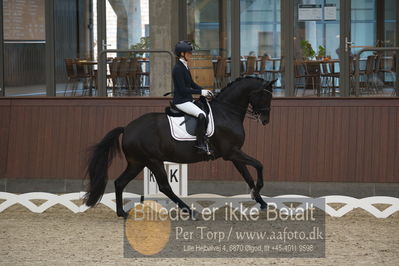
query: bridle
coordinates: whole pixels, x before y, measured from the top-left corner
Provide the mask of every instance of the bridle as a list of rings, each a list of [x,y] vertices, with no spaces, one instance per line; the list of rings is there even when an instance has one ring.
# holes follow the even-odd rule
[[[212,100],[227,107],[231,112],[236,114],[242,116],[242,114],[248,114],[248,118],[261,122],[261,116],[263,112],[270,112],[271,108],[269,107],[254,108],[251,103],[251,108],[245,108],[228,103],[218,100],[216,97]],[[272,96],[272,92],[267,90],[268,89],[262,89],[262,91],[268,93]],[[259,90],[252,93],[252,94],[258,92],[259,92]],[[251,97],[251,93],[250,96]]]
[[[270,112],[271,108],[269,107],[253,107],[251,103],[251,105],[252,109],[248,109],[247,112],[247,114],[249,114],[249,116],[246,116],[251,119],[256,120],[259,122],[261,122],[261,119],[260,119],[263,112]],[[262,89],[263,92],[267,92],[268,93],[272,96],[272,92],[267,90],[268,89]],[[256,91],[252,93],[255,93],[259,91]],[[251,98],[251,95],[250,96]]]

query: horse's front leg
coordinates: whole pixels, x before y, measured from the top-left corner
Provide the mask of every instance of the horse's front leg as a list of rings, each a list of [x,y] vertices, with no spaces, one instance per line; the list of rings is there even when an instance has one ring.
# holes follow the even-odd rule
[[[261,209],[267,208],[267,205],[260,195],[260,191],[263,186],[263,167],[262,163],[246,154],[239,149],[235,148],[229,158],[234,164],[235,166],[244,178],[248,184],[251,189],[251,197],[255,200],[261,205]],[[257,173],[257,182],[255,186],[251,176],[246,166],[247,165],[251,165],[256,169]]]

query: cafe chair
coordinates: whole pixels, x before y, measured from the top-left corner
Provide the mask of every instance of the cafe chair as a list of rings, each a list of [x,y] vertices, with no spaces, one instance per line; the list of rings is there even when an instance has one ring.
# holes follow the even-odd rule
[[[356,89],[355,85],[356,83],[355,66],[355,59],[353,55],[350,55],[349,57],[350,73],[349,71],[350,81],[350,95],[356,95]]]
[[[137,58],[137,72],[136,76],[138,79],[139,91],[140,95],[146,95],[149,93],[150,85],[150,72],[148,71],[149,63],[148,59],[144,58]]]
[[[385,85],[385,79],[386,77],[389,81],[390,87],[394,88],[396,80],[396,54],[395,52],[389,60],[378,60],[380,61],[376,64],[377,66],[377,75],[382,78],[383,81],[384,79],[384,87]],[[393,88],[392,92],[392,96],[395,96],[396,92]]]
[[[78,78],[75,69],[74,64],[75,64],[73,59],[71,59],[67,58],[69,59],[64,59],[65,66],[67,74],[67,82],[64,91],[64,96],[66,96],[68,91],[71,90],[71,96],[73,93],[74,95],[77,88],[78,82]]]
[[[320,83],[321,87],[320,89],[320,93],[324,93],[326,94],[335,96],[336,90],[335,92],[336,86],[336,80],[339,80],[340,76],[340,72],[335,72],[335,66],[333,62],[324,61],[326,62],[320,62]],[[326,90],[322,89],[327,89],[327,92]]]
[[[128,94],[129,84],[128,80],[129,72],[129,61],[127,58],[123,57],[115,57],[117,58],[113,58],[109,65],[110,74],[107,77],[111,82],[110,86],[112,93],[113,96],[120,96],[126,94]]]
[[[340,73],[335,71],[335,64],[333,62],[329,62],[328,64],[329,70],[329,74],[331,78],[332,87],[333,93],[333,95],[335,95],[336,83],[335,81],[337,80],[338,82],[338,84],[340,84],[339,79],[340,81]],[[353,75],[353,73],[350,73],[350,75]],[[339,85],[338,86],[339,88]]]
[[[75,61],[76,72],[77,78],[79,82],[82,82],[82,96],[87,95],[93,96],[93,92],[94,78],[95,78],[94,74],[89,71],[89,69],[85,67],[84,63],[81,62],[81,60],[86,60],[77,58]],[[73,95],[77,94],[76,93],[76,90],[75,90]]]
[[[325,62],[321,62],[323,63],[320,63],[320,83],[321,91],[322,95],[323,93],[327,94],[329,93],[331,89],[330,82],[330,75],[327,64]]]
[[[305,62],[295,62],[294,66],[296,83],[295,88],[295,94],[297,95],[298,90],[299,86],[303,88],[303,96],[305,96],[306,90],[310,82],[312,86],[312,88],[314,92],[318,96],[320,96],[320,87],[316,85],[316,79],[320,79],[320,74],[318,73],[310,73],[307,66]]]
[[[128,87],[129,89],[128,81],[129,65],[130,63],[128,59],[124,57],[121,57],[117,62],[118,65],[117,70],[117,92],[120,96],[128,94]]]
[[[126,77],[129,91],[129,95],[140,95],[139,90],[140,85],[140,81],[138,76],[139,70],[140,72],[138,62],[136,57],[133,57],[128,60],[129,65],[128,68],[127,76]]]
[[[361,91],[359,91],[363,94],[372,94],[377,92],[376,85],[375,65],[376,61],[376,57],[375,55],[371,55],[367,57],[365,69],[360,71],[359,72],[359,80],[361,85]]]
[[[249,76],[258,75],[258,73],[256,71],[256,57],[254,56],[248,56],[246,59],[246,69],[244,73],[241,74],[244,76]]]
[[[262,78],[266,79],[266,65],[269,58],[269,56],[261,56],[260,58],[260,62],[259,67],[255,73],[258,76]]]
[[[384,82],[385,77],[381,70],[384,68],[383,65],[385,62],[385,61],[381,53],[377,53],[375,56],[375,60],[373,72],[374,72],[373,78],[372,79],[374,91],[375,93],[379,93],[383,94]]]
[[[217,59],[215,75],[214,86],[215,90],[219,90],[219,91],[225,87],[228,83],[231,75],[230,73],[227,73],[227,59],[222,57],[220,57]]]
[[[266,71],[265,69],[266,79],[268,80],[272,80],[279,79],[282,85],[282,76],[285,70],[285,63],[284,56],[282,56],[279,61],[280,61],[278,69],[275,69],[275,63],[276,61],[266,61],[266,66],[265,64]],[[268,62],[271,62],[272,64],[271,70],[267,68]],[[275,87],[277,82],[276,81],[273,85],[275,89]]]
[[[110,73],[107,77],[107,78],[110,82],[110,87],[112,91],[112,95],[116,95],[118,74],[118,58],[113,58],[111,62],[109,63],[109,67]]]

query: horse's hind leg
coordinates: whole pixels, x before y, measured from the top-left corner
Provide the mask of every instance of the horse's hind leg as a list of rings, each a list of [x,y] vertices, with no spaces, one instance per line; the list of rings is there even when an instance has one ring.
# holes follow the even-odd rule
[[[116,197],[116,203],[117,215],[121,217],[125,217],[125,219],[128,215],[123,209],[123,199],[122,197],[123,191],[127,184],[132,180],[141,172],[144,167],[144,165],[139,163],[128,163],[127,167],[121,175],[114,181]]]
[[[163,193],[170,199],[175,203],[178,204],[178,207],[183,210],[190,211],[190,215],[194,215],[195,213],[190,209],[188,205],[183,202],[173,191],[169,184],[167,174],[164,168],[163,162],[156,161],[152,161],[147,164],[148,167],[152,172],[155,176],[160,191]]]

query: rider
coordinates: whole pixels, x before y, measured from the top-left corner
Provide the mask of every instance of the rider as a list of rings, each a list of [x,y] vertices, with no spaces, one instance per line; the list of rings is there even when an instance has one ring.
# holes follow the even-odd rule
[[[212,151],[209,148],[205,142],[207,121],[205,112],[193,103],[193,99],[192,94],[200,94],[205,97],[212,97],[213,95],[210,90],[205,90],[194,82],[188,67],[188,62],[191,58],[193,49],[191,43],[186,41],[179,41],[175,47],[175,53],[178,58],[178,60],[173,69],[172,76],[174,87],[174,91],[173,104],[181,111],[190,115],[198,118],[198,122],[196,130],[197,144],[195,147],[199,149],[199,152],[210,155]]]

